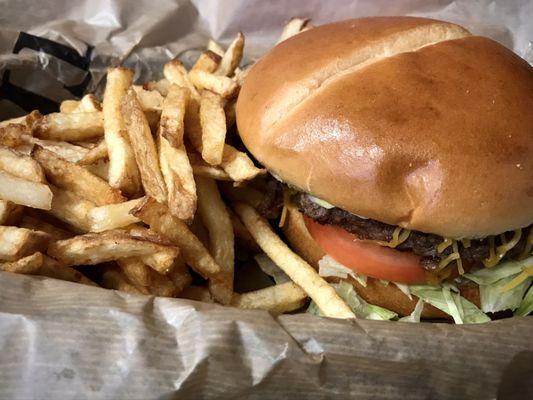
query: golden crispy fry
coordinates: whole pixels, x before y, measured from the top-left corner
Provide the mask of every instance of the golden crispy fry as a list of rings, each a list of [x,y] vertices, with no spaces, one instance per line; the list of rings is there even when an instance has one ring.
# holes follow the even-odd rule
[[[215,72],[219,66],[222,59],[219,55],[209,50],[205,50],[199,57],[191,69],[192,70],[202,70],[211,73]]]
[[[19,225],[20,227],[36,231],[41,231],[49,234],[54,241],[67,239],[73,236],[73,234],[61,228],[56,226],[33,214],[26,213],[22,218]]]
[[[45,178],[41,165],[29,156],[20,153],[14,150],[0,146],[0,169],[14,176],[30,181],[40,183],[45,183]]]
[[[141,260],[135,257],[130,257],[117,260],[118,265],[119,265],[127,279],[135,285],[138,286],[148,287],[152,282],[152,278],[151,271],[150,267],[146,266]]]
[[[83,96],[77,108],[74,112],[97,112],[102,111],[102,106],[101,104],[96,98],[93,94],[88,94]]]
[[[259,250],[259,249],[253,238],[247,229],[242,222],[234,212],[230,209],[227,210],[229,214],[233,228],[234,235],[236,239],[239,239],[239,242],[243,243],[249,248],[255,250]]]
[[[139,286],[137,287],[130,283],[122,271],[114,269],[108,269],[103,273],[102,278],[102,283],[103,287],[120,291],[125,292],[131,294],[149,294],[147,289]]]
[[[138,225],[132,225],[124,229],[131,235],[138,238],[167,246],[173,246],[172,242],[167,238],[155,231],[141,226],[137,224]]]
[[[187,225],[177,218],[171,215],[167,208],[163,205],[158,203],[153,199],[149,198],[138,206],[131,212],[138,217],[152,229],[168,238],[173,243],[181,249],[185,262],[198,273],[205,278],[217,281],[224,280],[221,268],[194,234],[188,229]],[[217,298],[218,302],[225,300]]]
[[[91,139],[103,136],[103,117],[101,112],[92,112],[90,113],[80,112],[74,113],[52,113],[44,116],[33,125],[32,131],[34,136],[42,139],[70,141],[79,141]]]
[[[178,295],[186,288],[192,283],[192,277],[189,271],[182,258],[178,257],[175,262],[171,270],[167,274],[168,278],[172,281],[174,285],[176,290],[176,294]]]
[[[246,204],[238,202],[235,206],[235,210],[248,230],[261,248],[291,279],[295,283],[302,288],[317,305],[323,314],[326,316],[338,318],[356,318],[348,306],[337,294],[332,286],[331,286],[307,263],[300,257],[290,250],[288,246],[276,235],[266,220],[259,215],[253,208]]]
[[[145,193],[161,202],[166,202],[167,193],[165,183],[161,174],[156,148],[149,125],[138,101],[134,90],[130,88],[127,92],[122,101],[122,111],[124,120],[139,169]]]
[[[223,56],[219,66],[214,75],[231,76],[235,71],[235,70],[239,65],[242,59],[244,47],[244,37],[242,33],[238,32],[235,38],[226,51]]]
[[[228,174],[218,166],[212,166],[208,164],[196,153],[188,153],[188,157],[193,171],[193,174],[217,180],[227,181],[231,180]]]
[[[237,70],[235,74],[235,79],[239,86],[242,86],[246,77],[250,71],[253,64],[250,64],[241,70]]]
[[[101,160],[104,160],[108,158],[107,144],[106,144],[105,140],[100,140],[98,144],[88,151],[78,162],[79,164],[83,165],[94,164]]]
[[[17,147],[25,144],[27,140],[26,139],[31,133],[27,126],[23,124],[8,124],[0,128],[0,145],[11,147]]]
[[[80,101],[76,100],[72,100],[68,99],[70,100],[65,100],[61,102],[60,107],[60,112],[63,113],[69,113],[76,112],[77,109],[80,104]]]
[[[230,302],[233,291],[234,261],[234,239],[233,228],[230,217],[227,211],[226,206],[222,200],[215,181],[208,178],[196,177],[198,196],[198,210],[203,224],[207,229],[209,233],[210,251],[218,265],[222,268],[223,281],[209,282],[211,293],[217,293],[217,298],[224,298],[226,304]]]
[[[51,209],[52,197],[52,193],[47,185],[30,181],[16,177],[10,174],[0,171],[0,200],[10,201],[13,203],[35,208],[47,210]]]
[[[151,270],[151,284],[148,289],[150,293],[156,296],[163,297],[175,297],[177,293],[176,288],[171,280],[167,276],[163,275]]]
[[[144,112],[151,111],[155,111],[160,112],[162,108],[162,104],[164,99],[162,95],[156,90],[147,90],[142,86],[136,85],[131,86],[135,91],[139,102]]]
[[[228,77],[216,75],[202,70],[191,70],[189,74],[189,78],[198,90],[208,90],[216,93],[225,98],[232,98],[237,94],[239,87],[236,81]]]
[[[232,146],[225,144],[222,161],[220,165],[233,181],[240,182],[253,179],[257,176],[266,172],[264,169],[257,168],[247,154],[239,151]]]
[[[133,71],[123,68],[112,68],[108,70],[107,81],[103,103],[103,108],[105,139],[110,162],[109,175],[109,182],[112,187],[120,189],[126,196],[134,196],[141,192],[141,180],[133,150],[131,146],[121,110],[121,105],[122,99],[131,85],[133,76]]]
[[[37,252],[33,254],[19,259],[20,260],[10,262],[0,263],[0,270],[10,272],[22,274],[33,274],[37,273],[40,269],[43,263],[43,256],[41,252]]]
[[[202,131],[202,158],[208,163],[212,165],[217,165],[221,164],[223,156],[226,133],[226,121],[224,111],[224,99],[215,93],[206,90],[202,92],[199,112]]]
[[[175,247],[167,247],[163,250],[161,250],[156,253],[149,254],[141,256],[140,258],[143,262],[154,270],[161,274],[166,274],[172,267],[176,259],[179,255],[179,249]]]
[[[0,225],[15,225],[21,217],[25,207],[6,200],[0,200]],[[2,191],[0,188],[0,198]]]
[[[309,19],[292,18],[285,26],[279,39],[277,43],[279,43],[303,31],[305,27],[309,21]]]
[[[53,153],[36,145],[32,153],[33,158],[39,162],[45,171],[47,177],[50,182],[59,187],[73,192],[84,198],[93,202],[97,205],[102,205],[121,202],[125,200],[118,189],[113,188],[104,180],[98,177],[79,165],[69,162],[57,156]]]
[[[212,303],[215,301],[212,295],[209,290],[205,287],[191,285],[186,288],[180,293],[180,297],[186,299],[203,302]]]
[[[74,237],[66,240],[58,241],[50,245],[48,249],[48,254],[66,266],[77,265],[93,265],[105,262],[131,257],[139,257],[160,252],[165,252],[170,249],[177,254],[177,249],[136,238],[123,231],[115,230],[110,230],[99,234],[91,233]]]
[[[208,41],[207,50],[212,52],[216,54],[221,57],[223,56],[225,52],[223,48],[215,41],[211,39]]]
[[[162,80],[148,82],[143,85],[144,89],[149,90],[155,90],[159,92],[163,97],[166,97],[170,86],[172,84],[169,80],[165,79],[160,79]]]
[[[159,155],[161,171],[166,185],[168,196],[167,203],[172,214],[183,220],[192,220],[196,209],[196,191],[192,168],[189,162],[183,142],[183,122],[188,94],[188,90],[174,85],[170,88],[164,104],[159,131]]]
[[[88,213],[88,220],[91,232],[102,232],[108,230],[120,228],[139,222],[139,219],[129,213],[131,209],[132,209],[144,199],[142,198],[124,202],[96,207],[92,208]]]
[[[165,64],[163,71],[165,78],[172,84],[189,89],[191,97],[199,100],[199,94],[195,87],[192,83],[190,79],[187,71],[181,62],[177,60],[172,60]]]
[[[45,251],[49,244],[51,239],[50,235],[44,232],[31,230],[12,226],[0,226],[0,260],[13,261],[31,254]]]
[[[279,314],[296,310],[303,307],[307,302],[308,296],[301,288],[292,282],[285,283],[246,293],[242,294],[234,294],[231,304],[236,307],[244,309],[259,309],[268,311],[275,314]]]
[[[49,213],[58,219],[70,225],[75,231],[84,233],[90,231],[90,225],[87,216],[91,209],[95,207],[95,204],[88,200],[84,199],[77,195],[69,191],[63,190],[51,185],[50,188],[53,194],[52,204]]]
[[[76,163],[86,155],[90,151],[87,148],[69,143],[68,142],[47,140],[43,140],[31,137],[28,141],[34,145],[38,145],[62,158],[70,162]],[[31,154],[30,150],[27,154]],[[33,145],[30,149],[33,149]]]
[[[73,282],[80,283],[87,285],[94,286],[98,287],[98,285],[94,282],[75,269],[70,267],[63,266],[49,256],[43,255],[43,263],[40,269],[35,273],[36,275],[45,276],[56,279]]]
[[[109,173],[109,163],[108,161],[100,160],[100,161],[94,164],[93,164],[82,166],[94,175],[106,181],[107,181]]]

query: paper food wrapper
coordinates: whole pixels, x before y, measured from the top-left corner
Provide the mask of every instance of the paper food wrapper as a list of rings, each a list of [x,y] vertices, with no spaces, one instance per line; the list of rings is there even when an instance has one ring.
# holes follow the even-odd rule
[[[88,399],[253,398],[261,399],[304,398],[380,398],[439,399],[480,398],[522,399],[533,398],[533,318],[516,318],[479,325],[330,320],[305,314],[274,316],[262,311],[247,311],[183,300],[135,296],[51,279],[0,273],[0,399]],[[246,34],[248,60],[258,57],[275,42],[284,23],[292,16],[311,17],[316,24],[348,18],[376,15],[417,15],[444,19],[464,25],[473,32],[495,38],[532,63],[533,59],[533,3],[527,0],[510,2],[416,1],[389,2],[365,1],[135,1],[11,1],[3,2],[0,31],[0,119],[20,115],[37,107],[44,112],[56,110],[60,100],[102,90],[106,67],[123,63],[134,68],[139,81],[160,77],[162,63],[176,56],[188,64],[198,55],[210,36],[226,44],[239,29]]]

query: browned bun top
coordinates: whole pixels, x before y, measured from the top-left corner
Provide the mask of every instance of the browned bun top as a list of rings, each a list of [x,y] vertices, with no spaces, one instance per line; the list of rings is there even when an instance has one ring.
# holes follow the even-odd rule
[[[380,306],[395,312],[401,316],[409,315],[414,309],[418,300],[416,297],[410,298],[394,285],[390,284],[386,286],[376,279],[368,278],[366,287],[350,278],[349,281],[357,292],[367,303]],[[310,264],[316,268],[318,267],[318,261],[326,255],[311,236],[306,227],[301,213],[295,207],[288,207],[288,214],[283,227],[284,234],[295,251]],[[479,306],[480,302],[479,291],[477,286],[466,286],[460,286],[461,295],[471,302]],[[426,303],[423,308],[422,317],[430,319],[443,318],[450,319],[449,315]]]
[[[246,79],[237,102],[237,125],[246,146],[268,169],[282,180],[352,213],[402,227],[454,238],[481,237],[527,226],[533,222],[533,67],[509,50],[488,38],[473,36],[459,26],[434,20],[406,17],[386,17],[344,21],[311,29],[281,43],[254,65]]]

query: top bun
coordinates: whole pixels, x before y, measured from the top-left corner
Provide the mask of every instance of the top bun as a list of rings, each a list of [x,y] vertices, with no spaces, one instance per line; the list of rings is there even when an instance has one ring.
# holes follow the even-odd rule
[[[326,25],[303,32],[281,43],[253,66],[242,87],[237,104],[237,122],[240,135],[247,148],[276,176],[285,182],[354,214],[411,229],[453,238],[482,237],[531,225],[533,219],[533,68],[514,53],[490,39],[474,36],[460,26],[435,20],[407,17],[384,17],[352,20]]]

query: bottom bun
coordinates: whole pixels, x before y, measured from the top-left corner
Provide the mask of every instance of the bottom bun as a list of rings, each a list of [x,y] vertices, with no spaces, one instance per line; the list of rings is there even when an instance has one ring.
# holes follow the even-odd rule
[[[390,284],[386,286],[376,279],[368,278],[366,287],[361,285],[356,281],[350,278],[349,281],[354,287],[357,293],[367,302],[374,305],[380,306],[395,312],[401,316],[409,315],[414,309],[418,300],[415,296],[411,299],[395,286]],[[303,216],[295,206],[288,206],[287,215],[283,229],[285,235],[294,250],[303,258],[315,268],[318,268],[318,261],[326,255],[311,236],[306,228]],[[478,287],[468,285],[464,285],[459,287],[462,296],[479,307],[480,300]],[[429,319],[448,319],[451,317],[431,305],[426,303],[423,308],[422,317]]]

